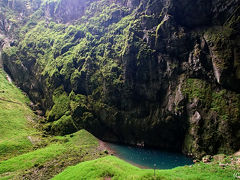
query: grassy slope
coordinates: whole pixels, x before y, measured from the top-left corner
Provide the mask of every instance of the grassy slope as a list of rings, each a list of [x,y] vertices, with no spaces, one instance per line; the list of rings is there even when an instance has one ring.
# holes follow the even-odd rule
[[[39,177],[43,170],[45,171],[41,174],[43,179],[47,179],[52,176],[56,175],[55,173],[61,172],[65,167],[69,165],[73,165],[79,162],[92,159],[99,157],[105,154],[102,154],[97,151],[98,141],[97,139],[85,130],[81,130],[76,133],[64,137],[60,136],[53,137],[49,142],[49,145],[43,148],[9,159],[5,161],[0,162],[0,179],[9,178],[15,178],[22,179],[23,176],[29,176],[30,179],[36,179],[35,175],[31,175],[36,171],[37,173],[37,177]],[[44,167],[48,167],[45,170]],[[50,173],[46,172],[49,171]]]
[[[13,84],[9,83],[6,78],[6,74],[0,69],[0,160],[5,159],[11,156],[11,157],[17,154],[20,154],[27,151],[32,148],[32,144],[29,139],[30,136],[35,136],[39,133],[33,128],[33,124],[32,118],[33,120],[34,115],[28,106],[26,105],[29,101],[21,92],[20,90],[16,88]]]
[[[180,167],[170,170],[156,170],[156,175],[154,178],[154,171],[150,169],[143,170],[113,156],[107,156],[99,159],[81,163],[75,166],[69,167],[64,171],[58,175],[53,178],[53,180],[60,180],[89,179],[87,180],[94,179],[102,179],[109,178],[122,180],[131,179],[234,179],[233,175],[236,171],[230,168],[223,169],[219,165],[215,163],[207,164],[200,163],[193,166]]]

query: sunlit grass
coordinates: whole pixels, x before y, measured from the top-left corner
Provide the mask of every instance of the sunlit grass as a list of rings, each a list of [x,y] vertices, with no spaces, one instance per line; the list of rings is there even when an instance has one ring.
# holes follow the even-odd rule
[[[98,145],[98,140],[91,134],[84,130],[81,130],[71,135],[54,137],[49,140],[49,145],[43,148],[23,154],[7,160],[0,162],[0,179],[5,178],[10,175],[14,176],[23,173],[23,171],[37,166],[42,165],[46,162],[50,162],[57,158],[63,159],[61,160],[66,161],[68,160],[64,159],[65,155],[69,154],[69,157],[73,153],[77,152],[75,156],[82,156],[92,149],[96,149]],[[89,157],[92,154],[88,153]]]
[[[25,96],[23,94],[19,89],[15,87],[15,85],[8,82],[6,78],[6,74],[0,68],[0,160],[9,156],[13,156],[24,152],[32,147],[32,144],[27,137],[38,133],[33,127],[33,119],[34,115],[30,109],[26,104],[29,103],[29,99]]]
[[[69,167],[64,171],[52,179],[56,180],[60,180],[89,179],[103,179],[108,178],[120,180],[145,179],[201,179],[205,180],[214,179],[234,179],[234,170],[230,168],[223,169],[217,164],[206,164],[202,163],[196,164],[192,166],[188,166],[180,167],[168,170],[156,170],[154,175],[154,169],[141,169],[130,164],[114,156],[108,156],[106,157],[81,163],[75,166]]]
[[[63,145],[59,144],[53,144],[49,146],[48,147],[36,150],[13,158],[5,161],[0,162],[0,174],[2,174],[8,172],[13,172],[21,169],[24,170],[34,166],[36,164],[42,163],[47,161],[48,160],[52,159],[65,151],[67,151],[66,150]]]

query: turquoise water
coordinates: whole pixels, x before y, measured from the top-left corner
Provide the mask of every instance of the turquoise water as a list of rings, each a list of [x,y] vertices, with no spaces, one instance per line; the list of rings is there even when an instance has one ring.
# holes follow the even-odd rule
[[[180,166],[189,165],[193,164],[193,160],[192,159],[185,156],[183,154],[164,151],[152,149],[148,149],[139,147],[135,147],[124,145],[120,145],[116,144],[108,143],[108,145],[115,153],[118,157],[131,163],[139,166],[145,168],[154,168],[154,164],[155,164],[155,168],[160,169],[169,169],[174,168]]]

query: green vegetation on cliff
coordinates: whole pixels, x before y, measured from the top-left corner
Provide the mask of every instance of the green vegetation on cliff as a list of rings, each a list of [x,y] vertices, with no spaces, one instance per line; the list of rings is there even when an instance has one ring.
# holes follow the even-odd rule
[[[25,88],[33,99],[39,99],[43,104],[47,104],[46,110],[48,110],[46,114],[48,123],[45,128],[58,135],[68,134],[84,127],[89,127],[93,118],[97,120],[95,109],[95,104],[102,104],[107,107],[107,97],[118,93],[123,87],[123,72],[119,61],[128,49],[129,40],[132,41],[134,28],[130,31],[130,27],[133,26],[134,16],[129,9],[114,3],[112,3],[110,7],[107,1],[101,1],[99,2],[93,2],[86,10],[85,14],[73,25],[58,24],[52,21],[47,22],[43,19],[33,26],[29,28],[22,40],[21,37],[18,45],[4,50],[3,56],[6,61],[4,61],[6,66],[10,65],[16,69],[27,70],[23,67],[31,68],[32,76],[27,72],[20,75],[16,73],[12,74],[15,81],[19,83],[23,79],[27,79],[34,75],[32,78],[33,82],[25,83]],[[43,92],[41,95],[35,91],[32,93],[30,84],[36,85],[34,83],[40,79],[42,80],[40,85]],[[89,101],[81,101],[70,99],[70,91],[77,96],[85,97]],[[61,89],[61,96],[55,93]],[[107,92],[104,91],[105,88],[112,89]],[[144,55],[144,48],[140,50]],[[23,32],[26,27],[19,31]],[[116,98],[115,102],[119,101]],[[41,100],[42,95],[44,96]]]
[[[189,112],[189,132],[185,140],[185,152],[192,152],[199,155],[199,156],[203,155],[207,152],[211,154],[224,153],[233,153],[237,150],[233,149],[236,147],[231,148],[231,145],[234,141],[238,147],[240,145],[237,138],[240,138],[238,124],[240,116],[240,95],[234,92],[223,89],[215,90],[215,86],[208,82],[200,79],[196,79],[188,78],[183,86],[183,90],[184,94],[188,97],[190,103],[193,108]],[[220,146],[220,142],[222,142]]]
[[[231,179],[236,171],[239,171],[228,157],[220,162],[213,162],[208,164],[198,163],[192,166],[181,167],[170,170],[158,170],[155,178],[152,170],[142,170],[112,156],[86,162],[82,161],[95,159],[106,155],[98,145],[98,140],[84,129],[89,130],[103,139],[122,142],[182,151],[199,159],[204,155],[222,153],[231,154],[240,149],[240,132],[239,128],[240,110],[240,84],[239,5],[236,1],[214,0],[185,0],[181,1],[131,0],[0,0],[0,48],[10,45],[3,50],[3,66],[17,85],[26,92],[34,103],[33,107],[39,115],[45,115],[38,124],[38,117],[26,106],[31,102],[15,86],[6,80],[6,74],[0,70],[0,179],[48,179],[58,174],[55,179],[76,179],[80,177],[91,179],[219,179]]]

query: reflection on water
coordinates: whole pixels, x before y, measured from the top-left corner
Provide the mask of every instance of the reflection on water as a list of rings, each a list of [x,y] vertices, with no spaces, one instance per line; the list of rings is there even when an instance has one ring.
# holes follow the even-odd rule
[[[152,149],[148,149],[139,147],[135,147],[124,145],[120,145],[116,144],[108,143],[108,145],[116,154],[118,156],[122,159],[123,159],[129,162],[137,165],[141,167],[150,168],[154,168],[154,163],[157,169],[169,169],[174,168],[180,166],[189,165],[193,164],[193,163],[192,159],[185,156],[183,154],[164,151]]]

